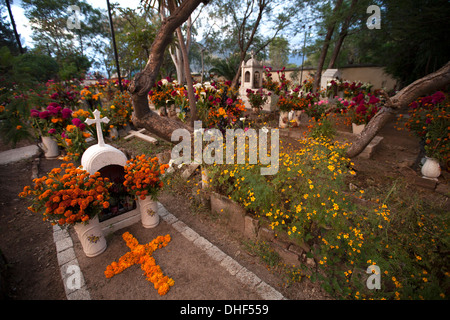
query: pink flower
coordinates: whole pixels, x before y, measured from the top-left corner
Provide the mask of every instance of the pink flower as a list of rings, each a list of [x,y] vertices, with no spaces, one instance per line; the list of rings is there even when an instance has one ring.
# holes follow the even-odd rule
[[[49,132],[47,133],[51,134],[55,134],[56,133],[56,129],[53,128],[47,131]]]

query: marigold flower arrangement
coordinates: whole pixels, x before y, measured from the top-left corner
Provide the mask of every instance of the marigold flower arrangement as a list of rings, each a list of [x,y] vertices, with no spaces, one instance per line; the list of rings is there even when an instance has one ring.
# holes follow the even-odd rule
[[[125,180],[123,184],[127,189],[128,192],[143,200],[148,196],[155,200],[159,191],[163,186],[163,182],[161,179],[161,175],[165,173],[165,169],[169,168],[167,164],[159,165],[157,157],[150,158],[143,154],[127,161],[125,168],[124,166],[125,174]]]
[[[168,234],[164,236],[159,236],[151,241],[151,242],[144,245],[139,244],[136,238],[128,232],[125,232],[122,236],[127,245],[131,250],[119,258],[118,262],[113,262],[106,267],[105,274],[106,278],[110,278],[122,272],[131,266],[136,264],[140,264],[141,268],[144,272],[147,280],[153,283],[155,288],[161,296],[166,294],[174,283],[173,279],[163,275],[162,271],[159,265],[156,264],[155,260],[152,256],[153,252],[158,249],[167,246],[171,239],[170,235]]]
[[[54,168],[48,175],[33,180],[34,186],[26,186],[19,196],[24,198],[31,197],[33,204],[27,208],[34,213],[42,212],[44,221],[49,221],[53,224],[66,225],[82,222],[86,222],[94,217],[103,209],[109,207],[109,196],[108,189],[110,185],[108,178],[102,178],[98,172],[92,175],[80,168],[76,168],[73,163],[63,163],[60,168]]]
[[[123,92],[117,91],[114,95],[112,102],[112,104],[107,107],[103,108],[102,115],[107,116],[110,120],[109,124],[118,128],[124,127],[131,122],[132,108],[131,99],[130,94],[126,91]]]
[[[174,86],[170,78],[166,78],[161,80],[156,83],[152,89],[148,92],[149,100],[154,104],[156,109],[164,108],[174,102],[174,98],[173,97],[175,93]]]

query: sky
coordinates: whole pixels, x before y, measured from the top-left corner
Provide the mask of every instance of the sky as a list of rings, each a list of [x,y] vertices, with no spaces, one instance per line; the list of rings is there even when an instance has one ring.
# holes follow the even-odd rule
[[[21,37],[22,46],[31,48],[33,46],[33,42],[31,38],[32,30],[27,18],[25,17],[24,10],[22,7],[22,0],[15,0],[12,5],[12,10],[17,29]],[[110,0],[110,3],[118,3],[122,7],[136,8],[139,6],[140,0]],[[107,9],[107,0],[88,0],[86,1],[94,7],[94,8]],[[301,64],[301,58],[298,56],[292,56],[288,59],[290,63]]]
[[[25,17],[24,10],[22,7],[22,1],[18,0],[15,0],[11,7],[11,8],[18,31],[21,37],[21,42],[24,47],[33,47],[31,38],[32,30],[27,18]],[[119,3],[120,7],[124,7],[137,8],[139,4],[140,0],[110,0],[110,3]],[[86,2],[90,4],[95,8],[98,8],[106,10],[107,8],[107,0],[87,0]]]

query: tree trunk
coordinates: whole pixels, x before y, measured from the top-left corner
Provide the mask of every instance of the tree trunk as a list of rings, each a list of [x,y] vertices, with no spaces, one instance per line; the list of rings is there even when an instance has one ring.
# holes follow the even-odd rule
[[[411,102],[424,95],[433,93],[438,90],[444,88],[450,84],[450,61],[447,64],[437,71],[422,78],[417,80],[400,91],[390,99],[386,94],[387,101],[385,105],[369,122],[361,133],[360,137],[355,141],[347,151],[347,156],[351,158],[359,155],[391,118],[394,115],[402,108],[407,107]]]
[[[205,0],[185,0],[172,12],[170,16],[163,20],[160,28],[151,47],[151,50],[147,64],[141,72],[137,73],[131,82],[129,88],[132,98],[132,102],[134,110],[133,117],[133,123],[138,127],[144,128],[164,139],[170,141],[173,130],[180,128],[189,128],[189,127],[175,120],[165,117],[160,117],[150,110],[148,103],[148,93],[155,83],[164,57],[165,50],[172,40],[175,30],[184,23],[201,2],[205,3],[209,2]]]
[[[319,88],[320,90],[321,77],[323,68],[328,50],[331,39],[334,32],[335,27],[336,23],[334,19],[336,18],[332,17],[332,21],[328,27],[327,32],[322,49],[321,54],[319,58],[318,65],[314,79],[313,88],[314,93],[315,91],[316,93]],[[333,15],[337,13],[339,10],[342,4],[343,0],[337,0],[335,7],[333,10]]]
[[[339,37],[335,45],[328,67],[330,69],[334,68],[341,48],[345,38],[347,36],[349,27],[354,13],[354,9],[358,1],[359,0],[352,0],[348,15],[347,16],[342,25],[341,30],[339,34]]]
[[[195,96],[193,89],[193,83],[191,74],[190,69],[190,65],[187,51],[181,30],[180,26],[176,31],[180,46],[183,57],[184,73],[186,77],[188,95],[190,110],[190,114],[191,118],[190,121],[191,127],[194,127],[194,121],[197,120],[197,116]]]

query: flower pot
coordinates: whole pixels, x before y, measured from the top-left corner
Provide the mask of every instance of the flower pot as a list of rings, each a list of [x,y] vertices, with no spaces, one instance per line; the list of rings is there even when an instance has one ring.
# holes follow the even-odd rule
[[[98,216],[93,217],[95,218],[90,219],[85,223],[75,223],[74,227],[82,246],[83,250],[87,257],[94,257],[99,255],[105,251],[107,247],[106,239],[103,234],[101,226],[99,222]]]
[[[353,134],[360,134],[363,130],[365,128],[365,124],[359,125],[358,125],[354,123],[352,123],[352,128]]]
[[[58,156],[59,156],[59,150],[58,146],[57,141],[52,138],[53,137],[46,136],[42,136],[41,139],[42,143],[38,145],[43,149],[45,157],[48,158],[54,158]]]
[[[424,178],[435,180],[437,181],[437,178],[440,176],[441,172],[439,161],[433,158],[427,157],[426,156],[426,160],[421,170],[422,173]]]
[[[156,227],[159,223],[159,218],[157,202],[153,201],[150,197],[147,197],[143,200],[139,198],[139,204],[140,208],[141,218],[142,225],[146,228],[152,228]]]
[[[279,128],[286,128],[288,126],[289,116],[289,112],[287,111],[280,111],[279,124]]]
[[[291,121],[293,126],[296,127],[300,126],[302,114],[304,112],[301,110],[294,110],[292,116],[290,120]]]

